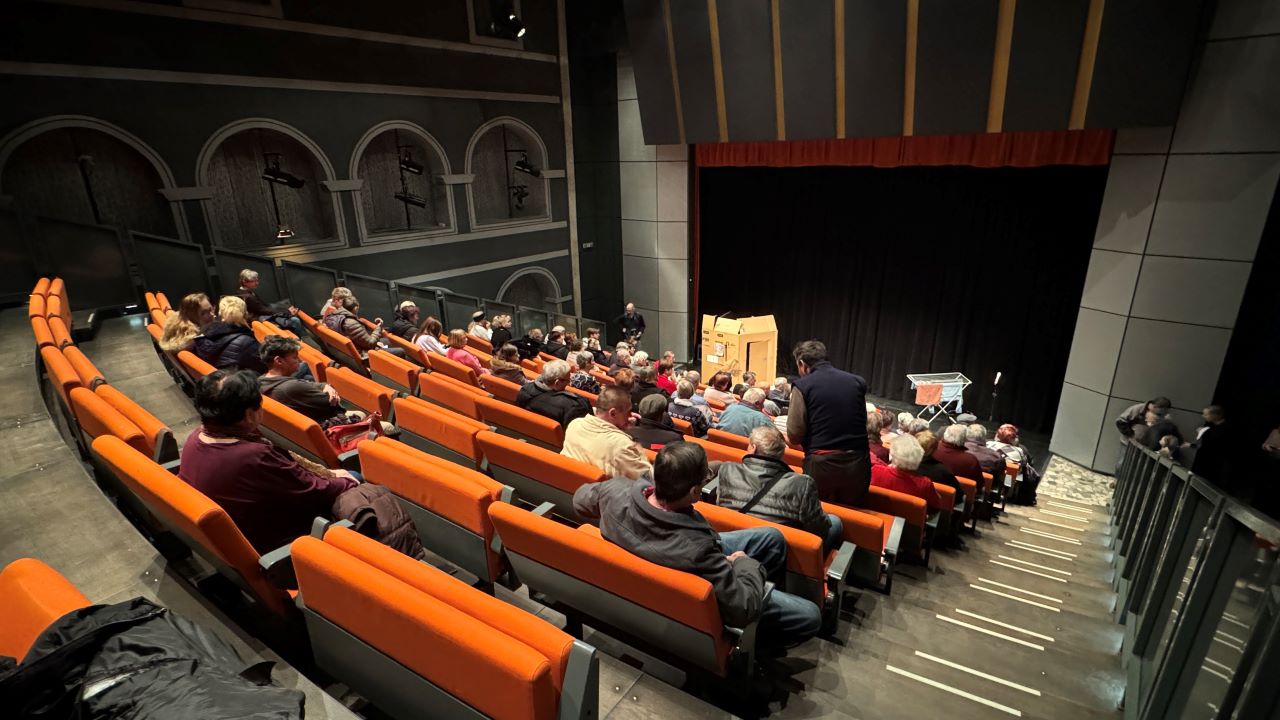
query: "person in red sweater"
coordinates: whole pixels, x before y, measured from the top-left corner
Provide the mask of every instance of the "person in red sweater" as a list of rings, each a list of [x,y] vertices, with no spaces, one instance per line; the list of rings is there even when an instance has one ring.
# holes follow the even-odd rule
[[[981,487],[983,483],[983,474],[978,458],[967,451],[965,446],[967,429],[964,424],[952,424],[943,431],[942,439],[932,456],[947,467],[956,477],[965,478],[973,481]]]
[[[668,360],[664,359],[657,364],[657,375],[655,379],[655,384],[665,392],[669,396],[676,394],[676,383],[672,376],[674,364]]]
[[[923,450],[916,438],[910,435],[903,435],[892,440],[889,446],[890,464],[873,462],[872,470],[871,485],[918,497],[925,500],[930,510],[942,509],[942,501],[931,480],[916,472],[923,458]]]

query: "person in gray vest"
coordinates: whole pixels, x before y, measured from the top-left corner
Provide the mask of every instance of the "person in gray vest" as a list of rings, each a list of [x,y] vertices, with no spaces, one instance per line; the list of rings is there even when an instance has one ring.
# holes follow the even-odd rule
[[[865,381],[861,376],[836,369],[828,360],[826,346],[816,339],[798,343],[793,352],[800,378],[793,386],[787,420],[787,434],[793,443],[799,443],[805,452],[803,470],[815,480],[821,500],[856,507],[863,499],[870,484],[871,472],[866,426]]]
[[[750,431],[747,452],[741,463],[720,463],[717,470],[718,481],[717,505],[779,524],[800,529],[824,539],[824,549],[829,551],[840,546],[843,538],[843,525],[839,517],[825,512],[822,507],[815,482],[807,475],[796,473],[782,460],[786,446],[782,433],[770,425],[757,427]]]

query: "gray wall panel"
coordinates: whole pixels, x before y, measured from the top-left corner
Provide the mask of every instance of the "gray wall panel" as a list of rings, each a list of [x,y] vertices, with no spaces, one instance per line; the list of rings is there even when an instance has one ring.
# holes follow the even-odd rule
[[[776,132],[772,54],[772,25],[768,0],[732,0],[732,12],[718,11],[718,21],[726,101],[726,117],[730,139],[735,141],[776,140]]]
[[[833,7],[830,2],[782,2],[780,6],[780,31],[784,96],[786,139],[829,138],[835,135],[835,77]]]
[[[899,135],[902,130],[906,32],[906,3],[877,0],[846,0],[845,23],[846,137]]]
[[[1024,2],[1017,6],[1014,21],[1003,123],[1005,131],[1059,129],[1067,126],[1073,99],[1080,52],[1089,2],[1085,0],[1056,0],[1052,2]]]
[[[454,268],[488,263],[517,257],[566,249],[562,230],[550,230],[513,236],[479,239],[436,247],[415,248],[378,253],[372,252],[346,257],[319,261],[315,264],[369,276],[390,279],[444,271]],[[562,290],[571,286],[562,284]]]
[[[1103,128],[1150,126],[1166,126],[1177,114],[1193,48],[1193,41],[1201,12],[1201,0],[1131,0],[1125,3],[1108,3],[1104,12],[1086,118],[1086,127]]]
[[[975,133],[985,131],[993,60],[998,6],[997,0],[921,0],[918,33],[914,132],[918,135],[934,134]]]
[[[685,128],[686,143],[715,142],[719,140],[713,61],[711,49],[708,9],[705,1],[693,0],[676,0],[671,3],[671,9],[676,61],[682,98],[701,98],[698,102],[682,103]]]
[[[640,105],[642,125],[646,144],[676,144],[680,142],[667,48],[667,37],[661,3],[644,0],[625,0],[624,8],[637,92],[642,101]],[[708,102],[705,98],[699,102]]]

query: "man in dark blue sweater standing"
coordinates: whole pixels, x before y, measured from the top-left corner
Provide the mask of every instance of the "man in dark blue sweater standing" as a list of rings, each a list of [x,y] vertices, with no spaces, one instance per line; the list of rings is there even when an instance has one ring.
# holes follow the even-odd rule
[[[816,339],[798,343],[793,353],[801,379],[793,385],[787,419],[787,433],[792,443],[799,443],[805,451],[803,471],[815,479],[821,500],[854,507],[861,502],[869,487],[871,470],[866,430],[865,381],[862,377],[834,368],[828,360],[825,345]]]

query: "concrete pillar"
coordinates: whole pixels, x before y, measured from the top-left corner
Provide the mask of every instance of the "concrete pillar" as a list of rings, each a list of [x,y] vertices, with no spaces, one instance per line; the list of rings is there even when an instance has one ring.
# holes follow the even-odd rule
[[[674,351],[678,360],[689,359],[688,335],[689,327],[688,305],[689,277],[688,147],[681,145],[645,145],[634,78],[629,58],[620,54],[618,64],[618,115],[624,294],[646,318],[647,329],[641,344],[652,356],[667,350]],[[614,317],[623,310],[617,307]]]
[[[1201,46],[1175,128],[1122,130],[1118,134],[1051,443],[1051,451],[1100,471],[1113,472],[1120,441],[1112,421],[1127,406],[1162,394],[1174,400],[1173,417],[1187,434],[1199,424],[1199,411],[1212,399],[1280,172],[1280,4],[1266,0],[1220,0],[1206,43]]]

